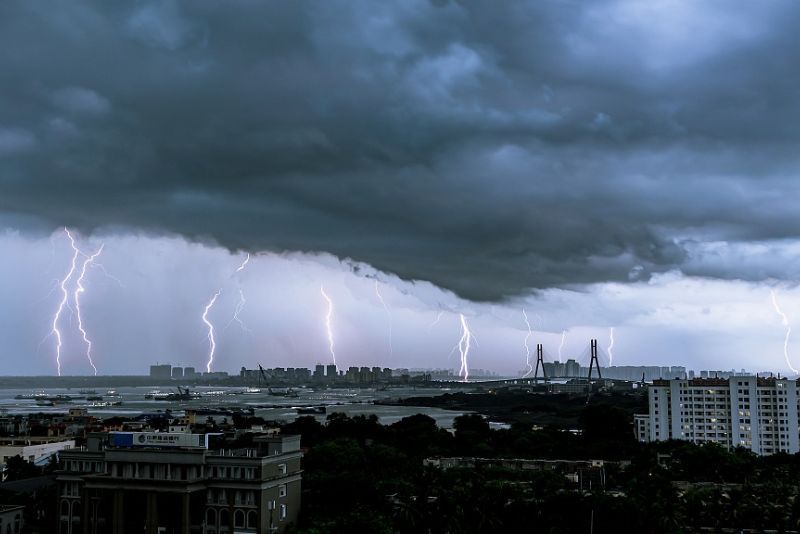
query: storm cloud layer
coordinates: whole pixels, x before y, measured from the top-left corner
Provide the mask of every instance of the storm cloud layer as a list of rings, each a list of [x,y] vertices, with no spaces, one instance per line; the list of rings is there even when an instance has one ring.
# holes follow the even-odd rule
[[[800,3],[778,2],[730,5],[722,2],[613,1],[595,2],[212,2],[142,2],[4,2],[0,12],[0,223],[38,233],[66,224],[84,231],[142,231],[213,241],[231,249],[326,252],[411,279],[426,280],[473,300],[498,300],[540,289],[609,281],[646,280],[652,273],[668,271],[723,278],[793,280],[798,273],[792,254],[800,218],[797,202],[800,37],[796,31]]]

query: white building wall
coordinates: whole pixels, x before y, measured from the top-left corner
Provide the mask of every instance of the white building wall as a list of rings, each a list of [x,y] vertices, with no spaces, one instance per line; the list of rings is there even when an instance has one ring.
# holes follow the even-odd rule
[[[700,444],[712,442],[717,443],[729,449],[741,446],[761,455],[782,452],[793,453],[800,452],[800,434],[798,422],[800,398],[796,381],[782,379],[766,381],[753,376],[733,376],[723,384],[710,380],[706,381],[670,380],[667,384],[653,385],[649,391],[650,441],[661,441],[669,439],[681,439]]]

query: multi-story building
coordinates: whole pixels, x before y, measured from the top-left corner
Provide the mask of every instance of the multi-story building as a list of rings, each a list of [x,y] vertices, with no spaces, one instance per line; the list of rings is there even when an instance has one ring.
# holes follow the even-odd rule
[[[793,453],[800,452],[800,438],[798,430],[798,383],[794,380],[745,376],[733,376],[728,379],[709,378],[688,380],[682,379],[656,380],[649,389],[649,441],[660,441],[672,439],[685,440],[699,444],[713,442],[728,448],[745,447],[758,454],[767,455],[780,452]],[[637,425],[645,424],[638,418]]]
[[[159,379],[171,379],[171,374],[172,366],[169,364],[157,364],[155,365],[151,365],[149,374],[150,378]]]
[[[216,443],[219,434],[203,434],[143,432],[111,432],[90,434],[85,448],[61,453],[61,468],[57,477],[59,488],[59,534],[141,533],[148,534],[218,534],[246,532],[260,533],[281,532],[296,520],[300,505],[300,436],[276,435],[254,437],[251,445],[241,448],[222,448]]]

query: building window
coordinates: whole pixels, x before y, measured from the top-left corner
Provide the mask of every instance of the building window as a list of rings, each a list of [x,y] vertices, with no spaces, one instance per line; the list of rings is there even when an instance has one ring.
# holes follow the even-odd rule
[[[287,488],[285,484],[283,484],[279,486],[279,497],[285,497],[287,494]]]
[[[249,511],[247,514],[247,528],[253,529],[257,528],[258,525],[257,514],[255,511]]]
[[[212,508],[208,508],[206,514],[206,524],[211,527],[216,526],[217,521],[217,517],[216,510]]]
[[[283,504],[281,505],[280,506],[280,520],[282,520],[286,519],[288,512],[287,505]]]
[[[245,528],[245,515],[244,511],[240,510],[236,510],[234,513],[234,528]]]
[[[287,472],[287,466],[284,462],[284,464],[279,464],[278,466],[278,470],[280,474],[286,474]]]

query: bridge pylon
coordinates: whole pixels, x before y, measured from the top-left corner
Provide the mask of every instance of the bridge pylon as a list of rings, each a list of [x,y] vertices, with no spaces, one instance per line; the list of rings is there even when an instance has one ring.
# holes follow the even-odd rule
[[[548,379],[547,374],[544,366],[543,355],[543,344],[537,344],[537,356],[536,365],[534,373],[534,381],[538,381],[538,373],[541,366],[541,368],[543,377],[546,382]]]
[[[596,367],[598,379],[602,379],[600,364],[598,359],[597,348],[597,340],[592,338],[590,345],[591,350],[590,351],[591,355],[588,373],[588,381],[591,382],[592,378],[592,373],[593,367],[597,366]]]

